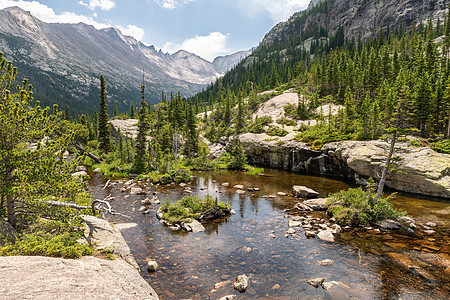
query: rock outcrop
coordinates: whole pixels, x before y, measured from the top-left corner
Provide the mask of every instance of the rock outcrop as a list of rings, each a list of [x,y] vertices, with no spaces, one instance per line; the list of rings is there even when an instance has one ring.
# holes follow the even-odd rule
[[[129,264],[120,259],[112,261],[93,257],[83,257],[77,260],[34,256],[12,256],[8,257],[0,257],[0,283],[1,281],[0,294],[2,299],[71,299],[143,299],[154,300],[159,299],[156,293],[135,269],[131,268]]]
[[[389,150],[389,143],[383,140],[365,141],[346,141],[331,143],[324,145],[321,150],[313,150],[304,143],[296,141],[291,134],[279,139],[271,139],[265,134],[259,134],[245,133],[227,142],[227,148],[231,149],[238,137],[245,150],[249,163],[259,165],[307,174],[335,176],[355,179],[359,183],[364,183],[364,179],[371,177],[377,180],[380,178],[382,168]],[[450,198],[450,155],[438,153],[427,147],[412,147],[407,143],[397,143],[394,154],[396,158],[398,172],[388,174],[386,185],[391,188],[402,191],[445,198]]]
[[[141,299],[156,300],[160,298],[149,284],[142,278],[139,272],[139,268],[119,230],[108,222],[91,216],[83,216],[86,225],[85,236],[81,241],[92,243],[98,252],[108,252],[114,255],[115,260],[109,260],[87,256],[76,260],[36,256],[16,256],[0,257],[0,281],[2,285],[0,289],[0,299],[118,299]],[[121,228],[127,228],[135,224],[129,224]]]

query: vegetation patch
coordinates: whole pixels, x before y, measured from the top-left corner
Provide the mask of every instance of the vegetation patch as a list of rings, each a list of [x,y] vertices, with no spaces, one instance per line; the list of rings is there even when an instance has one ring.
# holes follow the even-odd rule
[[[376,194],[371,190],[365,190],[360,187],[358,188],[352,188],[346,191],[341,191],[330,196],[326,203],[328,207],[328,213],[332,215],[336,220],[337,223],[343,226],[357,226],[361,224],[369,224],[381,220],[393,218],[394,219],[406,214],[403,211],[394,209],[390,201],[394,196],[392,195],[385,198],[379,198],[376,204],[372,203]]]
[[[432,149],[438,152],[449,154],[450,154],[450,139],[444,139],[446,140],[441,140],[435,143],[432,147]]]
[[[269,116],[265,116],[261,117],[256,117],[251,124],[247,127],[247,131],[253,133],[263,133],[264,131],[264,127],[272,123],[272,118]]]
[[[267,133],[268,135],[273,136],[278,136],[283,137],[287,135],[289,133],[286,130],[280,127],[276,126],[272,126],[268,128]]]
[[[190,195],[183,198],[173,203],[168,200],[162,205],[159,211],[162,213],[162,218],[172,224],[178,224],[182,222],[190,222],[194,219],[201,220],[205,214],[212,210],[217,210],[218,215],[229,215],[231,211],[231,208],[229,204],[222,202],[218,202],[212,198],[212,196],[208,195],[203,198],[199,198],[195,196]]]

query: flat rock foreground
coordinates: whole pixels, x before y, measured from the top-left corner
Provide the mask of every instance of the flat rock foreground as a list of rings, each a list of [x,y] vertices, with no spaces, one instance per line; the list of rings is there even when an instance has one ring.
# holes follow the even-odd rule
[[[85,227],[84,240],[95,245],[96,251],[106,251],[114,255],[114,261],[90,256],[86,256],[79,259],[69,259],[34,256],[18,256],[0,257],[0,299],[72,299],[136,299],[159,300],[158,296],[152,288],[140,275],[138,266],[117,226],[113,226],[107,221],[90,216],[84,216]]]
[[[0,257],[0,299],[145,299],[154,300],[159,299],[156,293],[134,268],[122,260],[111,261],[89,256],[74,260],[70,259],[31,256],[13,256],[9,257]]]

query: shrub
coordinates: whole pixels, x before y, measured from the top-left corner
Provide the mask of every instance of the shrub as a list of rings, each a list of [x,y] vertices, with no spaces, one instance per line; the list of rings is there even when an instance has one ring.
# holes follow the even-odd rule
[[[259,118],[257,117],[255,118],[251,124],[247,127],[247,131],[253,133],[263,133],[264,131],[264,126],[266,126],[271,123],[272,123],[272,118],[269,116],[264,116]]]
[[[291,119],[287,119],[286,117],[283,117],[279,119],[278,118],[277,123],[281,125],[292,126],[296,126],[297,124],[297,122]]]
[[[450,154],[450,139],[444,139],[446,140],[441,140],[435,143],[432,149],[438,152],[449,154]]]
[[[283,137],[287,135],[289,133],[286,130],[277,126],[272,126],[267,130],[267,134],[271,136],[279,136]]]
[[[386,198],[380,198],[375,205],[373,204],[374,194],[372,190],[364,190],[360,187],[353,189],[353,188],[346,191],[341,191],[332,195],[327,201],[328,211],[336,220],[338,224],[345,226],[348,225],[357,226],[361,224],[367,224],[389,218],[396,218],[404,214],[404,212],[399,210],[394,209],[389,201],[394,196],[390,196]]]

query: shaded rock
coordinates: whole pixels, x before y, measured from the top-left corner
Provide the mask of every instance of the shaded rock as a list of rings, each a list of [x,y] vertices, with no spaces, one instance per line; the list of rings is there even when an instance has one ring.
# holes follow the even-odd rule
[[[424,233],[428,234],[431,235],[429,234],[433,234],[436,232],[433,230],[424,230]]]
[[[335,240],[335,238],[331,230],[327,230],[323,231],[320,231],[317,235],[318,238],[324,241],[329,242],[334,242]]]
[[[323,278],[317,278],[309,280],[308,279],[307,283],[316,288],[318,288],[323,283],[325,279]]]
[[[241,293],[244,293],[247,289],[249,284],[249,280],[247,276],[244,274],[242,275],[240,275],[234,279],[234,281],[233,285],[234,289]]]
[[[9,223],[2,220],[0,220],[0,246],[3,246],[8,243],[12,242],[17,239],[17,235],[16,231],[13,226],[9,224]]]
[[[159,299],[156,293],[141,276],[139,272],[121,259],[111,261],[90,256],[85,256],[78,259],[68,259],[34,256],[11,256],[7,257],[0,257],[0,280],[2,286],[0,299],[44,299],[48,300],[65,299],[142,299],[155,300]]]
[[[149,261],[147,264],[147,268],[148,272],[154,272],[158,269],[158,265],[156,261]]]
[[[317,235],[316,234],[314,231],[307,231],[309,230],[305,231],[305,236],[308,238],[313,238]]]
[[[99,168],[97,168],[93,170],[95,173],[100,173],[101,171],[101,169]]]
[[[289,228],[287,231],[288,234],[295,234],[296,232],[293,228]]]
[[[83,166],[79,165],[81,166],[77,166],[76,169],[77,172],[83,171],[87,171],[87,167]]]
[[[415,223],[414,219],[413,219],[410,217],[403,216],[399,218],[398,217],[398,221],[410,224],[413,223]]]
[[[390,230],[397,230],[401,228],[402,226],[399,222],[392,220],[387,220],[389,219],[385,220],[384,220],[376,222],[375,225],[383,229]]]
[[[323,259],[325,260],[318,261],[317,264],[321,266],[330,266],[334,264],[334,261],[330,259]]]
[[[319,196],[319,193],[305,186],[293,186],[292,189],[292,194],[296,197],[308,198],[315,197]]]
[[[303,204],[308,206],[309,207],[313,210],[322,211],[322,210],[326,210],[325,204],[327,200],[327,198],[319,198],[315,199],[312,199],[304,201],[303,200]]]
[[[220,289],[228,285],[231,285],[231,280],[226,280],[228,281],[223,281],[215,284],[214,287],[214,289],[210,292],[215,292]]]
[[[81,217],[85,223],[84,239],[90,244],[96,245],[97,250],[111,252],[115,256],[124,260],[137,270],[139,270],[139,267],[132,254],[128,245],[125,241],[122,235],[118,229],[107,221],[91,216],[85,215]]]
[[[335,286],[339,286],[340,285],[339,282],[333,281],[329,282],[323,282],[322,285],[323,289],[328,290],[332,289],[331,288]]]
[[[141,200],[141,204],[144,205],[151,205],[152,203],[150,199],[148,198],[143,199],[145,200]]]

